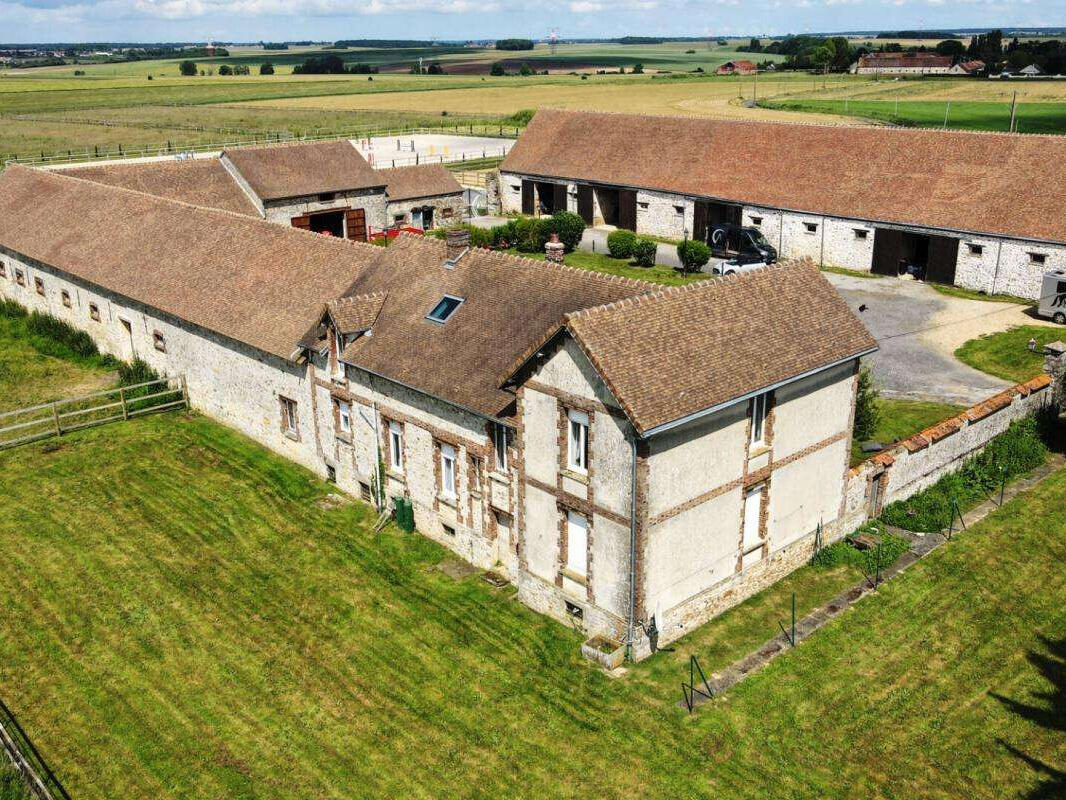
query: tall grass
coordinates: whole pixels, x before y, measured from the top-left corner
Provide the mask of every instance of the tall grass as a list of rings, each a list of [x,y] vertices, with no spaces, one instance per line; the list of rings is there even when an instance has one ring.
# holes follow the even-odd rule
[[[0,325],[8,336],[24,339],[41,354],[71,361],[88,366],[114,367],[117,362],[110,356],[101,354],[89,334],[52,315],[36,311],[31,312],[13,300],[5,299],[0,302]]]

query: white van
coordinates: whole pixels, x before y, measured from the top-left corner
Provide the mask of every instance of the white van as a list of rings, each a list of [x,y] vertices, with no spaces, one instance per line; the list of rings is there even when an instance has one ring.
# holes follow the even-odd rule
[[[1059,324],[1066,324],[1066,272],[1059,270],[1044,273],[1037,310],[1039,316],[1050,319]]]

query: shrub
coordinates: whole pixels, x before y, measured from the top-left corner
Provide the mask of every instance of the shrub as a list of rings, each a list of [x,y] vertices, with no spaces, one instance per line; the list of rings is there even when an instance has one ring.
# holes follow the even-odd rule
[[[233,70],[228,64],[222,64],[218,69],[218,75],[223,76],[229,76],[233,75]]]
[[[879,393],[873,381],[872,372],[868,366],[863,366],[859,372],[853,428],[853,437],[860,442],[867,441],[873,438],[881,421],[881,410],[878,403]]]
[[[523,109],[515,112],[503,120],[503,124],[510,126],[524,126],[528,124],[536,113],[536,109]]]
[[[581,241],[586,225],[585,221],[577,214],[567,211],[559,211],[554,213],[550,219],[550,232],[558,235],[559,239],[565,246],[566,252],[572,252]]]
[[[657,243],[651,239],[639,237],[636,242],[633,252],[633,258],[637,266],[644,267],[653,267],[656,261],[657,249]]]
[[[685,272],[697,271],[709,261],[711,253],[709,246],[703,242],[691,239],[687,239],[677,245],[677,253]]]
[[[503,62],[494,62],[490,69],[490,76],[502,76],[506,75],[506,72],[502,63]]]
[[[952,501],[956,502],[963,512],[996,492],[1004,479],[1008,480],[1043,464],[1049,451],[1042,437],[1045,426],[1039,415],[1017,420],[1003,433],[991,440],[982,452],[968,459],[958,471],[943,477],[931,486],[906,500],[894,502],[884,509],[881,518],[885,523],[916,532],[937,532],[949,526],[952,514]]]
[[[526,63],[522,63],[519,72],[520,76],[526,77],[534,74],[534,73],[530,66]]]
[[[179,68],[180,74],[183,76],[196,76],[198,73],[198,68],[196,63],[191,60],[185,60],[180,63]]]
[[[0,298],[0,316],[16,319],[21,319],[27,317],[28,313],[26,308],[14,300],[5,298]]]
[[[637,241],[637,237],[635,233],[628,230],[620,229],[610,233],[607,238],[607,245],[609,254],[614,258],[627,259],[632,257]]]
[[[550,227],[550,218],[518,218],[508,223],[511,244],[521,252],[528,253],[542,252],[551,232]]]
[[[275,75],[275,70],[273,64],[269,63],[264,63],[260,65],[259,72],[260,75]]]
[[[860,568],[869,575],[873,575],[878,565],[878,553],[876,548],[864,550],[859,550],[852,542],[857,535],[864,534],[880,535],[881,546],[880,559],[880,567],[882,571],[893,564],[901,555],[909,549],[909,543],[903,538],[889,533],[881,534],[879,525],[875,522],[868,522],[842,540],[821,549],[812,557],[811,562],[813,566],[826,569],[844,565],[852,565]]]
[[[42,352],[60,357],[92,358],[100,354],[92,338],[86,333],[51,315],[33,311],[26,320],[26,329],[33,339],[35,348]]]

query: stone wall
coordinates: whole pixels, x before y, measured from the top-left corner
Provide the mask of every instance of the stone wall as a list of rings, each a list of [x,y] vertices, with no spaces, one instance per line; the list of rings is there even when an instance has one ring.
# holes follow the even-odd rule
[[[463,196],[461,192],[453,194],[396,201],[388,201],[386,213],[387,224],[392,225],[398,223],[408,225],[412,222],[411,211],[416,208],[423,208],[428,207],[433,209],[433,218],[432,227],[441,227],[460,221],[463,208]]]
[[[1006,430],[1011,422],[1029,415],[1052,401],[1051,378],[1043,375],[999,393],[955,416],[941,422],[868,459],[850,470],[845,488],[845,498],[840,535],[848,533],[879,513],[885,505],[908,498],[959,468],[971,456],[977,453],[993,438]]]
[[[383,188],[334,193],[330,200],[319,200],[317,196],[312,196],[264,202],[264,217],[269,221],[290,226],[293,217],[325,211],[364,208],[367,228],[382,229],[387,224],[386,209],[386,198]]]

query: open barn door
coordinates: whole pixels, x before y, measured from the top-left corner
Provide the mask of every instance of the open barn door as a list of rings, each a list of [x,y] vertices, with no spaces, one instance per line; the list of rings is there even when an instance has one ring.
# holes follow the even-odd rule
[[[577,189],[577,201],[578,213],[587,225],[593,225],[594,205],[594,193],[592,187],[586,184],[578,184]]]
[[[618,193],[619,204],[618,211],[618,227],[636,232],[637,226],[637,215],[636,190],[620,189]]]
[[[932,235],[928,237],[929,241],[926,272],[926,280],[949,285],[954,284],[958,255],[959,240],[953,237]]]
[[[522,213],[532,215],[534,212],[534,185],[533,181],[527,180],[522,180],[521,187],[521,209]]]

